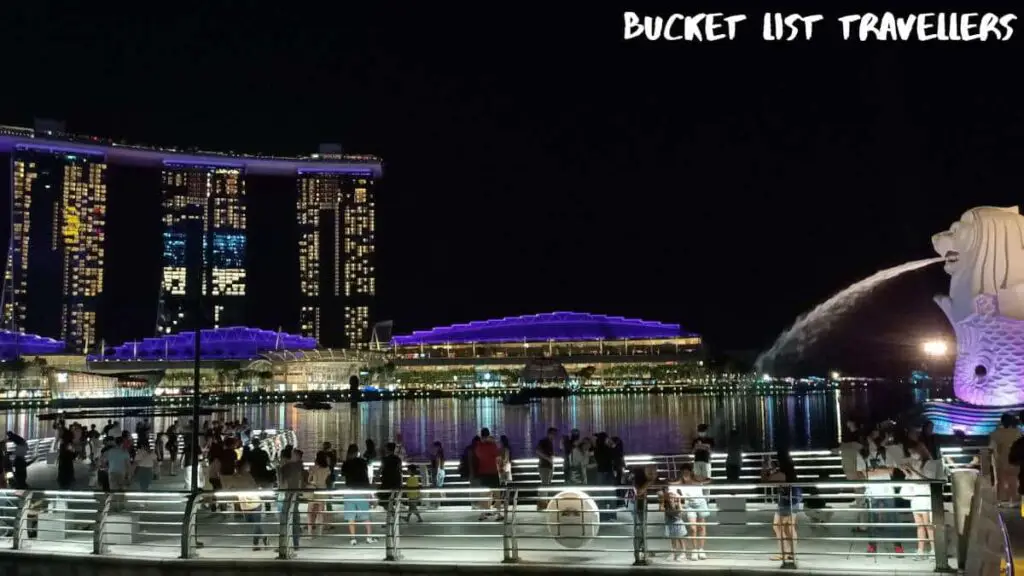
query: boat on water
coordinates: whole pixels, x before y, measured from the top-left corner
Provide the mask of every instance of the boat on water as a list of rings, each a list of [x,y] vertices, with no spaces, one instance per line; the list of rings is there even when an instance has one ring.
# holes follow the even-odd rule
[[[307,401],[303,402],[295,403],[295,407],[306,410],[328,410],[332,409],[332,404],[327,402],[313,401]]]

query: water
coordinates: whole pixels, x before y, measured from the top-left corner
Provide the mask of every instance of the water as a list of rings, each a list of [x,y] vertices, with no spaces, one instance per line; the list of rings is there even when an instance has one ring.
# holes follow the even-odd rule
[[[770,368],[773,360],[784,353],[794,353],[799,355],[830,327],[833,322],[863,297],[867,295],[882,283],[901,275],[944,260],[943,256],[905,263],[876,273],[851,285],[817,306],[808,313],[798,318],[790,328],[781,333],[769,350],[760,354],[755,363],[755,372],[761,373]]]
[[[698,423],[709,423],[712,436],[724,444],[729,428],[734,424],[744,433],[747,450],[772,450],[778,431],[787,430],[792,449],[836,447],[841,421],[851,415],[874,421],[892,417],[920,401],[912,389],[894,384],[879,383],[852,391],[786,395],[733,394],[729,395],[667,395],[647,394],[591,395],[549,399],[527,406],[507,406],[494,398],[460,399],[406,399],[387,402],[363,403],[354,408],[340,403],[331,411],[305,411],[288,404],[234,406],[223,416],[232,419],[246,417],[257,427],[291,428],[297,431],[299,446],[308,450],[327,440],[341,446],[371,438],[379,444],[401,432],[410,455],[424,455],[433,441],[440,441],[450,455],[470,442],[481,426],[487,426],[496,434],[508,434],[515,457],[529,457],[549,426],[556,426],[563,434],[576,427],[586,434],[602,431],[622,437],[629,453],[688,453]],[[0,412],[0,424],[27,437],[50,436],[52,423],[38,421],[39,409],[17,412]],[[176,417],[157,417],[155,426],[163,430]],[[103,427],[105,418],[78,421]],[[135,419],[123,418],[122,426],[134,430]]]

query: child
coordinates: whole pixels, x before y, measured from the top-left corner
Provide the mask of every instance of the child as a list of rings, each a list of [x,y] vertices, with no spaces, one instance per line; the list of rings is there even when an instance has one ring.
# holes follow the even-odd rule
[[[419,511],[420,497],[420,484],[419,469],[417,465],[410,465],[408,469],[409,475],[405,483],[405,495],[407,507],[407,513],[404,519],[408,523],[414,513],[417,518],[418,522],[423,522],[422,517]]]
[[[663,493],[664,503],[665,535],[670,541],[674,561],[678,561],[686,557],[686,548],[685,539],[687,532],[684,520],[684,509],[681,497],[677,490],[672,487],[667,487]]]

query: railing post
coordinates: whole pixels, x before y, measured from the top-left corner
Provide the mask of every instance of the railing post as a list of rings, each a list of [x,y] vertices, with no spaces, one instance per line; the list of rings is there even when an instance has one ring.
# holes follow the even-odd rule
[[[195,492],[190,495],[186,501],[186,505],[183,520],[181,535],[181,558],[185,559],[194,558],[196,554],[197,543],[196,524],[196,516],[200,505],[199,500],[201,496],[202,492]]]
[[[503,563],[514,563],[519,561],[518,554],[517,543],[515,533],[515,524],[518,499],[518,489],[511,488],[507,488],[503,499],[502,508],[502,514],[504,519],[503,528]]]
[[[32,491],[24,491],[21,496],[23,500],[20,502],[12,536],[12,550],[21,550],[24,546],[23,540],[27,535],[29,513],[33,496]]]
[[[400,559],[400,554],[398,536],[398,522],[400,509],[399,492],[395,491],[390,491],[388,495],[389,500],[386,504],[386,516],[385,537],[386,561],[395,561]]]
[[[294,557],[294,544],[292,535],[294,531],[301,528],[294,525],[295,519],[298,515],[298,494],[294,492],[286,492],[277,502],[280,521],[279,520],[278,549],[278,558],[285,560]]]
[[[102,493],[99,497],[99,502],[93,534],[93,554],[97,555],[101,555],[107,552],[107,548],[105,541],[106,524],[110,506],[111,494],[107,493]]]
[[[931,520],[934,535],[933,548],[935,559],[935,572],[952,572],[949,562],[947,528],[945,518],[945,508],[943,491],[944,483],[936,482],[930,484],[931,502]]]
[[[634,544],[634,566],[644,566],[648,564],[647,553],[646,528],[647,528],[647,508],[648,504],[646,496],[637,495],[634,501],[633,528],[634,534],[633,542]]]

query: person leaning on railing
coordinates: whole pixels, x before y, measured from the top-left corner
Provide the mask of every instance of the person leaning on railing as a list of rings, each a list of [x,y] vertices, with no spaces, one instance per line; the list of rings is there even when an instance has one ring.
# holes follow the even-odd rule
[[[627,506],[632,514],[634,525],[634,550],[643,550],[645,546],[644,531],[647,520],[647,514],[649,489],[657,480],[657,467],[651,464],[643,467],[638,467],[632,470],[632,489],[627,497]]]
[[[287,508],[291,502],[293,547],[297,550],[299,546],[302,523],[297,502],[292,501],[299,496],[297,491],[305,488],[305,473],[302,461],[302,451],[295,449],[289,444],[281,451],[281,466],[278,474],[279,488],[285,491],[281,493],[282,498],[279,504],[279,513],[288,514]]]
[[[269,548],[269,538],[264,535],[262,523],[264,518],[262,513],[263,501],[257,492],[260,488],[252,473],[252,469],[248,461],[243,461],[237,473],[229,476],[222,477],[222,484],[225,490],[240,492],[237,497],[238,506],[245,522],[252,526],[253,539],[253,550],[258,551],[264,548]]]
[[[934,532],[931,515],[932,506],[931,499],[931,486],[927,484],[906,485],[901,491],[901,496],[910,497],[910,503],[917,530],[917,543],[916,560],[926,560],[927,548],[930,542],[934,549]],[[925,444],[919,442],[910,446],[911,458],[903,467],[906,478],[914,480],[936,480],[944,478],[941,459],[932,459]]]
[[[995,474],[996,489],[998,505],[1005,507],[1013,504],[1012,500],[1018,492],[1016,484],[1020,468],[1010,462],[1009,458],[1012,446],[1022,436],[1016,417],[1008,413],[1001,416],[1001,427],[991,433],[989,447],[992,451],[992,464]]]
[[[780,486],[776,512],[773,519],[773,530],[779,543],[780,553],[771,559],[789,563],[795,563],[795,543],[798,539],[797,528],[797,516],[802,500],[802,493],[799,487],[788,485]],[[762,478],[764,482],[791,484],[798,480],[792,459],[788,451],[780,450],[777,455],[777,463],[769,468]]]

